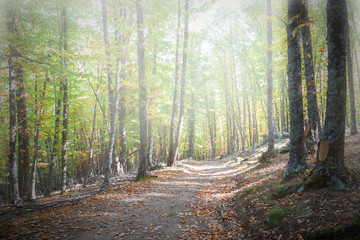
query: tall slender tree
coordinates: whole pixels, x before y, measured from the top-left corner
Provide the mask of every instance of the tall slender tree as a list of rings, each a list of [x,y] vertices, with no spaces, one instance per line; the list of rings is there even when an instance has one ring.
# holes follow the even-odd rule
[[[267,80],[267,121],[269,137],[268,146],[268,152],[270,153],[274,151],[274,137],[273,104],[273,78],[272,55],[273,55],[272,48],[272,2],[271,0],[267,0],[267,39],[267,70],[266,74]]]
[[[12,202],[16,205],[22,205],[22,200],[20,197],[18,181],[17,163],[16,162],[17,158],[16,149],[16,131],[17,127],[16,118],[16,85],[19,80],[23,75],[22,65],[19,58],[20,50],[18,45],[20,36],[19,31],[19,19],[17,15],[17,1],[8,0],[7,5],[7,27],[10,34],[9,51],[10,54],[8,59],[9,71],[9,127],[10,131],[9,144],[9,167],[10,181],[12,197]]]
[[[110,119],[109,146],[108,151],[108,155],[106,159],[105,168],[105,174],[104,183],[106,186],[109,182],[111,175],[111,167],[114,155],[115,138],[117,117],[118,113],[118,103],[119,87],[120,83],[119,78],[119,72],[120,56],[117,57],[116,64],[116,68],[115,85],[113,79],[113,73],[111,61],[111,53],[108,35],[107,12],[107,0],[102,0],[102,9],[103,29],[105,48],[105,52],[107,57],[106,62],[108,85],[109,99]]]
[[[181,14],[181,0],[178,0],[178,18],[177,22],[176,43],[175,64],[175,70],[174,91],[173,100],[172,113],[170,126],[169,145],[169,156],[167,161],[167,165],[170,166],[173,164],[173,160],[175,156],[174,147],[174,139],[176,124],[176,119],[178,108],[178,100],[179,78],[179,56],[180,40],[180,36]]]
[[[172,166],[176,163],[175,162],[179,155],[179,145],[183,126],[185,107],[185,94],[186,82],[187,60],[188,43],[189,33],[188,29],[189,21],[189,0],[185,0],[185,10],[184,31],[184,35],[183,54],[182,65],[181,82],[180,103],[179,119],[177,128],[177,132],[175,140],[174,151],[174,156],[168,163],[168,165]]]
[[[67,60],[64,56],[63,61],[64,74],[62,83],[63,95],[63,119],[62,138],[62,142],[61,165],[61,192],[65,192],[66,188],[66,181],[67,161],[68,135],[69,115],[68,92],[68,79],[66,71],[68,66]],[[67,11],[66,6],[63,6],[62,13],[61,11],[62,25],[63,50],[64,53],[66,53],[68,49],[68,32]]]
[[[354,88],[354,81],[353,66],[353,62],[351,48],[351,41],[350,28],[349,21],[347,21],[346,28],[346,54],[347,68],[348,78],[347,76],[349,90],[350,106],[350,134],[353,135],[357,134],[358,132],[357,128],[356,109],[355,93]]]
[[[147,151],[147,111],[146,113],[147,95],[145,73],[145,60],[144,37],[144,32],[143,27],[144,29],[143,16],[143,0],[136,0],[137,24],[137,38],[138,68],[139,90],[139,109],[140,131],[140,139],[139,162],[139,166],[138,170],[137,179],[147,176],[147,160],[148,156]]]
[[[288,65],[287,69],[288,73],[288,94],[289,100],[290,122],[290,155],[285,178],[291,178],[294,174],[299,173],[306,167],[304,143],[304,128],[303,105],[303,100],[301,82],[301,60],[300,37],[300,33],[298,29],[300,24],[301,0],[288,0],[288,15],[289,23],[287,28],[288,58]]]
[[[305,136],[311,139],[308,147],[313,148],[318,141],[319,137],[318,137],[320,129],[320,121],[318,107],[316,86],[315,79],[314,62],[313,58],[312,39],[310,28],[310,22],[308,14],[308,2],[304,0],[301,5],[301,27],[300,29],[301,33],[303,50],[305,71],[306,84],[307,94],[306,93],[307,101],[307,105],[308,115],[310,127],[309,136]],[[309,151],[313,149],[307,149]]]

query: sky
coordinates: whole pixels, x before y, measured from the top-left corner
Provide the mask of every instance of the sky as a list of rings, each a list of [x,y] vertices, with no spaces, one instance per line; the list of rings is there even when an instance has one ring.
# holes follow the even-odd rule
[[[242,6],[242,0],[217,0],[213,7],[207,11],[203,13],[198,14],[198,16],[190,23],[190,27],[189,27],[191,31],[199,31],[205,28],[207,23],[209,23],[215,18],[216,12],[219,9],[224,7],[225,8],[229,8],[236,11],[241,12]],[[198,7],[203,1],[199,0],[195,0],[195,6]]]

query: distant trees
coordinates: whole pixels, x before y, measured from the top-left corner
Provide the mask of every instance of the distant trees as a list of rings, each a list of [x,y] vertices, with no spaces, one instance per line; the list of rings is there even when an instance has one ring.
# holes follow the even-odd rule
[[[190,12],[194,17],[212,6],[210,0],[199,7],[190,1],[178,0],[119,1],[102,0],[98,3],[90,3],[84,9],[81,1],[74,1],[70,4],[63,1],[16,1],[0,1],[0,17],[4,26],[0,29],[0,106],[0,193],[7,200],[19,204],[24,200],[50,194],[55,190],[66,191],[66,186],[73,183],[88,184],[103,177],[105,185],[114,174],[138,170],[138,178],[145,176],[152,165],[165,164],[172,167],[179,158],[205,159],[233,153],[238,150],[268,144],[269,150],[273,149],[271,131],[288,131],[290,114],[291,130],[290,159],[287,174],[289,178],[305,168],[304,141],[311,142],[310,151],[318,141],[320,122],[330,124],[338,113],[331,110],[332,103],[342,110],[343,102],[336,104],[333,89],[344,91],[343,86],[335,87],[330,82],[339,77],[330,74],[328,86],[326,69],[329,55],[326,49],[326,23],[322,20],[323,4],[308,4],[300,0],[289,1],[289,29],[283,27],[281,2],[271,1],[244,1],[245,9],[241,14],[233,9],[222,8],[217,10],[214,21],[200,30],[192,31]],[[351,68],[351,51],[356,59],[359,42],[350,41],[348,34],[360,17],[357,10],[351,16],[350,27],[343,33],[347,36],[346,55],[350,100],[349,116],[354,116],[356,104],[353,100],[359,90],[352,89],[351,76],[358,76],[358,67]],[[331,154],[340,147],[341,136],[328,126],[320,141],[319,166],[326,168],[337,164]],[[301,85],[301,57],[303,62],[306,85]],[[329,157],[325,159],[324,150],[329,142]],[[304,136],[304,115],[309,119]],[[341,72],[331,63],[328,70]],[[289,82],[286,86],[287,62]],[[307,106],[307,112],[303,113],[302,106]],[[355,11],[359,4],[353,1]],[[288,40],[289,52],[284,46]],[[349,117],[351,124],[357,120]]]

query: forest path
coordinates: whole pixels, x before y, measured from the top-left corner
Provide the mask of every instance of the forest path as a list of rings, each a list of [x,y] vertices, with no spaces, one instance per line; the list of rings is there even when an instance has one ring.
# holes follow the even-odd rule
[[[177,167],[158,170],[150,173],[158,177],[136,182],[116,183],[110,188],[99,194],[76,204],[71,204],[56,208],[32,213],[22,216],[8,223],[7,230],[2,233],[12,239],[142,239],[219,239],[219,235],[226,236],[226,223],[222,220],[221,215],[232,211],[221,206],[221,202],[229,197],[227,189],[232,176],[239,174],[251,168],[248,161],[238,164],[231,160],[235,160],[235,156],[215,161],[185,161],[179,162]]]
[[[219,179],[227,177],[239,171],[234,164],[228,164],[223,161],[190,161],[181,163],[178,167],[157,172],[160,176],[160,180],[152,181],[139,189],[135,189],[136,193],[125,197],[111,192],[99,195],[84,208],[74,212],[67,223],[78,228],[66,232],[65,239],[168,239],[209,238],[213,233],[214,228],[221,228],[216,219],[218,215],[212,198],[221,198],[215,186]],[[172,175],[162,180],[161,173]]]

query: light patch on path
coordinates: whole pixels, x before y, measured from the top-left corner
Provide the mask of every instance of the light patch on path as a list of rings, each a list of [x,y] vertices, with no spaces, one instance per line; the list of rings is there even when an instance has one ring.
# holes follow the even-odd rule
[[[209,228],[219,224],[215,219],[217,214],[215,209],[209,210],[206,205],[210,198],[214,200],[223,196],[217,192],[216,187],[212,190],[211,187],[220,177],[227,177],[239,173],[243,167],[235,164],[223,161],[188,161],[178,164],[176,175],[162,181],[155,181],[147,188],[142,189],[138,193],[131,196],[124,197],[114,193],[109,202],[108,196],[105,199],[97,198],[84,205],[83,208],[71,215],[68,223],[76,228],[70,229],[63,237],[67,239],[130,239],[184,239],[195,238],[200,239],[210,237]],[[87,211],[87,214],[83,215],[78,213]],[[88,214],[95,211],[99,214]],[[207,215],[207,209],[212,216]],[[208,192],[205,195],[204,191],[206,188]],[[87,205],[88,209],[84,209]],[[211,196],[209,199],[209,192]],[[167,169],[161,171],[167,171]]]

